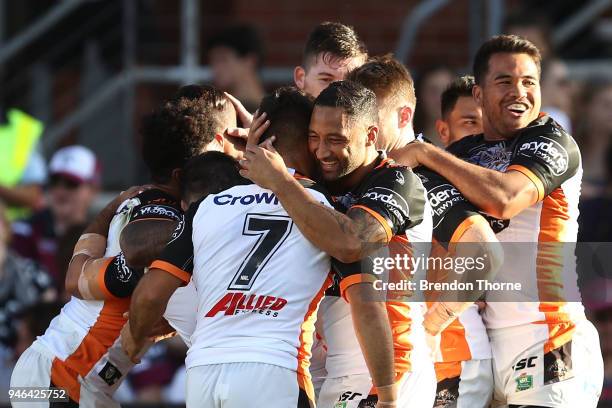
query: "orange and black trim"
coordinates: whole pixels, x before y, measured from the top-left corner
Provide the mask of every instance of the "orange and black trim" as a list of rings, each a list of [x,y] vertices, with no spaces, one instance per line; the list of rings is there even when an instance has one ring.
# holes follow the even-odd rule
[[[390,226],[388,221],[385,218],[375,211],[366,206],[357,204],[349,208],[349,211],[353,209],[358,208],[368,213],[372,216],[377,220],[378,220],[385,230],[387,237],[387,242],[390,242],[393,237],[393,233]]]
[[[513,164],[515,165],[510,165],[507,169],[507,171],[513,170],[521,173],[527,177],[533,182],[537,189],[538,193],[538,198],[537,203],[543,200],[545,196],[545,191],[544,186],[540,178],[535,175],[532,171],[525,167],[521,165]]]
[[[156,260],[151,264],[150,269],[155,268],[163,270],[167,272],[176,277],[185,283],[189,282],[191,278],[191,274],[165,261],[160,260]]]

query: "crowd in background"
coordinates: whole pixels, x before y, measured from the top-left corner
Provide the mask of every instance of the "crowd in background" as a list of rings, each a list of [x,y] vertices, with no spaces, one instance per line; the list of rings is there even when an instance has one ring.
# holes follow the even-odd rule
[[[94,152],[82,146],[70,146],[58,150],[47,163],[34,148],[28,157],[19,177],[9,187],[0,177],[0,379],[0,402],[5,398],[11,367],[19,356],[46,327],[67,300],[63,285],[66,269],[75,243],[87,224],[100,189],[100,169]],[[583,82],[573,80],[565,63],[556,57],[544,26],[535,21],[508,19],[504,32],[524,36],[536,44],[543,55],[541,82],[543,109],[572,134],[580,146],[584,168],[579,239],[584,242],[612,242],[612,116],[612,81],[596,78]],[[261,54],[262,47],[253,28],[249,26],[237,26],[220,33],[207,43],[207,55],[216,86],[233,94],[252,110],[267,90],[257,72],[262,65]],[[118,401],[163,401],[180,402],[184,395],[184,372],[181,368],[186,350],[180,340],[172,339],[155,345],[134,369],[117,397]],[[414,122],[415,132],[422,133],[436,144],[440,144],[434,123],[440,116],[440,94],[459,73],[444,64],[427,67],[408,67],[416,80],[417,105]],[[612,303],[604,302],[586,305],[599,329],[606,370],[603,399],[612,399]]]

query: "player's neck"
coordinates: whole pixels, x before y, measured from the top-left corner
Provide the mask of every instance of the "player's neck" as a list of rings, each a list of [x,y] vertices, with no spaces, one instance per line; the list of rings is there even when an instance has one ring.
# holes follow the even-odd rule
[[[414,130],[413,130],[412,126],[406,126],[399,134],[395,141],[391,143],[387,150],[389,152],[399,149],[404,147],[410,143],[415,140]]]
[[[498,141],[509,140],[515,137],[516,133],[510,135],[506,134],[503,134],[495,129],[487,120],[483,120],[483,135],[485,141]]]
[[[158,183],[152,183],[153,187],[162,191],[177,199],[177,200],[181,198],[181,195],[180,186],[176,185],[176,183],[171,182],[166,184]]]
[[[334,187],[345,192],[351,191],[357,187],[377,165],[378,152],[374,149],[369,149],[367,153],[366,159],[363,165],[354,170],[354,171],[338,180],[338,183]]]

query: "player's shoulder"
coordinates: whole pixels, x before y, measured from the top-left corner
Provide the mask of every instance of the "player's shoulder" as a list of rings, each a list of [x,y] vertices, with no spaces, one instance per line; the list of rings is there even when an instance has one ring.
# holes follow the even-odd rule
[[[370,184],[375,184],[378,182],[382,181],[386,184],[391,183],[399,187],[404,186],[411,186],[415,181],[418,185],[421,182],[415,173],[410,167],[400,164],[389,158],[384,158],[374,169],[369,176],[369,180]]]
[[[472,135],[466,136],[450,144],[446,149],[448,152],[456,156],[460,156],[481,145],[485,143],[484,134],[476,134]]]
[[[522,130],[516,139],[516,144],[520,150],[520,145],[539,137],[552,140],[566,147],[569,145],[575,145],[575,142],[573,138],[565,129],[549,116],[545,115],[541,115]]]

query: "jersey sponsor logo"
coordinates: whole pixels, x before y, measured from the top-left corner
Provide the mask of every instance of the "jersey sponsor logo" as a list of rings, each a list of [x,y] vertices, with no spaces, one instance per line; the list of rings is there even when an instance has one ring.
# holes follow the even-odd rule
[[[242,313],[249,313],[249,312],[262,314],[273,317],[277,317],[280,310],[284,308],[287,303],[286,299],[269,295],[261,295],[238,292],[227,292],[205,315],[205,317],[213,317],[222,312],[225,315],[234,315]]]
[[[137,214],[136,214],[135,218],[140,218],[148,216],[157,217],[170,218],[168,219],[179,220],[181,215],[173,208],[168,206],[158,205],[148,205],[139,209]]]
[[[533,388],[533,375],[529,375],[525,373],[523,373],[517,378],[515,378],[516,386],[516,392],[524,391]]]
[[[479,213],[486,219],[494,233],[498,233],[509,227],[510,221],[511,220],[504,220],[495,218],[483,212]]]
[[[428,191],[428,200],[434,214],[439,217],[443,216],[456,202],[465,201],[464,197],[461,194],[453,185],[447,183],[445,184],[439,185],[433,188]],[[438,226],[439,225],[435,225],[434,228]]]
[[[535,363],[533,362],[538,359],[537,355],[532,357],[526,358],[520,360],[517,364],[513,366],[513,370],[515,371],[522,370],[526,368],[532,368],[536,367]]]
[[[279,203],[278,199],[273,193],[265,192],[261,192],[263,193],[252,194],[241,196],[234,196],[230,194],[223,194],[215,196],[213,200],[214,204],[219,205],[234,205],[238,204],[243,205],[260,204],[264,203],[278,205]]]
[[[552,172],[555,176],[559,176],[563,174],[568,170],[569,164],[569,156],[567,150],[560,144],[551,138],[541,137],[537,140],[523,143],[519,149],[519,153],[528,156],[534,156],[544,161],[551,168]]]
[[[366,192],[363,197],[376,202],[382,203],[397,216],[401,219],[406,217],[409,212],[409,207],[407,202],[400,194],[393,190],[383,187],[373,187]]]

